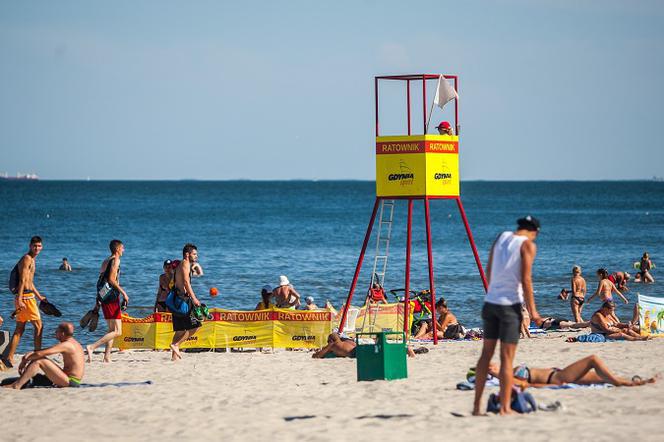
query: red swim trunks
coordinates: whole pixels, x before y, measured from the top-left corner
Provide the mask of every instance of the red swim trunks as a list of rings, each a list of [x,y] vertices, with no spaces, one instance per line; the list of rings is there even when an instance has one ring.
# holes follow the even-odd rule
[[[120,296],[117,300],[107,303],[102,303],[102,308],[104,319],[121,319],[121,315]]]

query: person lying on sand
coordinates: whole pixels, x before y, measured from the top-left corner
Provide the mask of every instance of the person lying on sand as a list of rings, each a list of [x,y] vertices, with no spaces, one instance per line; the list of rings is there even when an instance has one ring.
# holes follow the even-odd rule
[[[324,347],[317,351],[311,356],[314,358],[324,358],[328,353],[332,353],[338,357],[347,357],[354,358],[355,356],[356,344],[354,340],[347,338],[342,338],[338,333],[334,332],[329,335],[327,339],[328,344]]]
[[[334,332],[329,335],[327,341],[329,344],[315,352],[312,356],[312,358],[324,358],[328,353],[332,353],[338,357],[344,357],[355,358],[356,348],[357,345],[355,341],[349,338],[342,337],[336,332]],[[407,357],[415,357],[416,354],[427,353],[429,350],[423,347],[414,350],[409,345],[407,348]]]
[[[84,374],[85,366],[85,358],[83,348],[73,337],[75,328],[71,322],[62,322],[56,329],[55,336],[60,343],[46,349],[25,354],[18,368],[20,378],[11,384],[4,386],[6,388],[20,389],[35,375],[41,370],[56,387],[79,387]],[[61,368],[47,356],[61,354],[63,359],[63,367]]]
[[[615,303],[611,301],[607,301],[602,304],[602,307],[593,314],[590,320],[591,333],[603,334],[607,339],[637,341],[644,340],[648,340],[650,336],[641,336],[638,332],[634,331],[630,325],[617,322],[617,318],[615,315]]]
[[[590,322],[574,322],[566,319],[560,318],[548,317],[544,316],[534,321],[537,326],[544,330],[557,330],[565,328],[572,328],[576,329],[585,328],[590,326]]]
[[[662,376],[658,375],[644,380],[638,376],[634,376],[630,380],[614,375],[597,355],[591,355],[575,362],[562,369],[558,368],[543,368],[529,367],[523,364],[514,368],[514,384],[524,389],[528,387],[542,387],[572,383],[583,385],[602,384],[607,383],[617,386],[639,386],[654,382]],[[498,376],[500,365],[492,363],[489,368],[489,375]]]

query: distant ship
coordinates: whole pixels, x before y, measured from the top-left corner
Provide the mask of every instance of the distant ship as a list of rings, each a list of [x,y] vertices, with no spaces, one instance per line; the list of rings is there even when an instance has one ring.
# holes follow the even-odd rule
[[[39,180],[39,179],[38,175],[33,173],[29,174],[27,174],[17,173],[16,176],[9,176],[6,172],[2,174],[0,174],[0,180],[5,181],[3,180],[20,181],[34,181]]]

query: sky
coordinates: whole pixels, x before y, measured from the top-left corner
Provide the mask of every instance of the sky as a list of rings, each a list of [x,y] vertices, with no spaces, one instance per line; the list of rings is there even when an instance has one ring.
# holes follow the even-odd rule
[[[422,1],[412,4],[400,1],[111,1],[0,1],[0,173],[34,172],[44,179],[198,179],[202,180],[375,179],[373,77],[386,74],[441,73],[459,75],[461,180],[564,180],[647,179],[664,176],[664,150],[660,130],[664,124],[664,2],[654,1]],[[389,133],[405,133],[405,98],[403,89],[387,85],[381,92],[380,118]],[[413,107],[413,128],[422,131],[421,101]],[[449,119],[449,111],[433,110],[432,122]],[[427,99],[432,101],[435,83],[429,86]]]

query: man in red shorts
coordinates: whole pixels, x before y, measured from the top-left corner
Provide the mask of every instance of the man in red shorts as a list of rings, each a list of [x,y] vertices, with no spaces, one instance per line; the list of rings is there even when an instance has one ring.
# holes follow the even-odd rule
[[[109,331],[101,338],[93,344],[86,346],[86,350],[88,355],[87,361],[91,362],[92,355],[95,349],[106,344],[103,362],[111,362],[110,356],[113,340],[122,335],[121,306],[120,296],[124,298],[124,302],[128,304],[129,299],[126,293],[119,283],[120,271],[120,259],[123,254],[125,249],[123,243],[119,240],[115,239],[110,242],[109,247],[111,255],[103,261],[100,271],[100,275],[97,286],[102,288],[106,283],[110,288],[111,292],[110,296],[106,295],[103,301],[98,297],[97,301],[101,306],[103,312],[104,318],[107,322]]]

